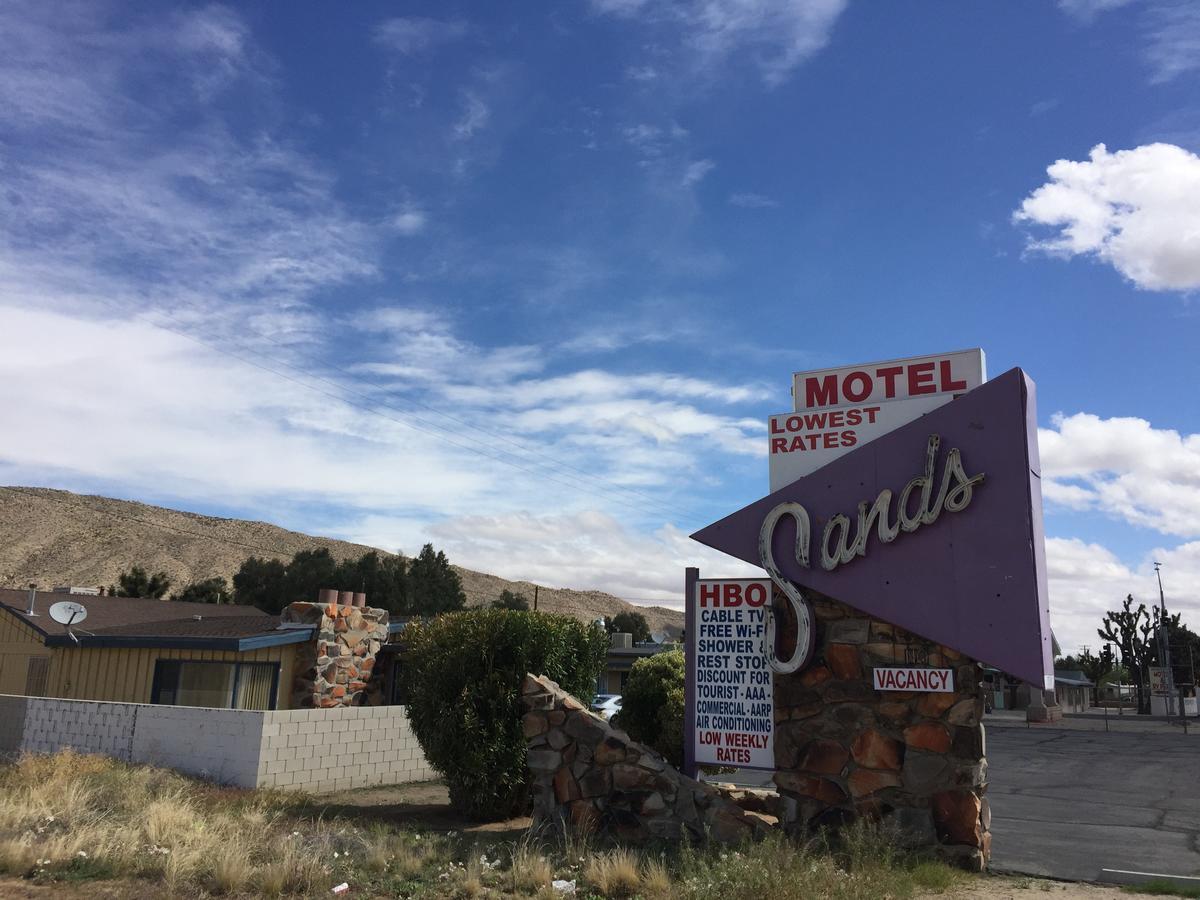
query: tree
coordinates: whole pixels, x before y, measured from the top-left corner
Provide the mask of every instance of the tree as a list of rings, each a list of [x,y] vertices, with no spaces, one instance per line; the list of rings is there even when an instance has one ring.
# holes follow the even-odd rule
[[[237,604],[252,606],[267,612],[278,613],[286,606],[284,586],[287,569],[281,560],[250,557],[243,562],[237,573],[233,576],[234,600]]]
[[[181,591],[171,596],[171,601],[209,603],[214,604],[228,604],[233,602],[233,597],[225,578],[218,576],[190,583]]]
[[[407,561],[401,556],[396,555],[382,556],[376,551],[369,551],[358,558],[344,560],[336,567],[332,582],[326,587],[336,587],[341,590],[365,591],[369,606],[385,609],[391,614],[408,614],[408,584]]]
[[[614,718],[614,724],[629,734],[634,740],[652,747],[676,767],[683,765],[683,725],[685,706],[685,659],[682,650],[671,650],[638,660],[634,663],[622,692],[621,709]]]
[[[1145,686],[1149,676],[1148,668],[1157,658],[1157,642],[1154,636],[1160,623],[1160,611],[1158,606],[1149,611],[1143,602],[1133,608],[1134,599],[1130,593],[1125,600],[1120,611],[1110,611],[1102,620],[1103,627],[1097,631],[1100,637],[1115,644],[1120,652],[1122,663],[1131,673],[1135,682],[1139,714],[1150,714],[1149,696]],[[1180,627],[1180,615],[1168,615],[1166,621],[1168,633]]]
[[[634,643],[649,641],[651,637],[649,626],[645,618],[641,613],[629,611],[619,613],[606,621],[606,629],[610,634],[617,633],[632,633]]]
[[[417,615],[433,615],[463,609],[466,601],[459,575],[453,569],[442,551],[434,551],[432,545],[427,543],[416,558],[410,563],[408,572],[410,611]]]
[[[497,600],[492,602],[491,608],[516,611],[530,611],[530,605],[526,597],[522,594],[505,589]]]
[[[287,565],[283,585],[284,595],[279,598],[279,607],[268,611],[278,612],[292,602],[301,601],[316,602],[320,589],[333,588],[344,590],[356,590],[350,584],[343,585],[338,582],[337,575],[339,566],[327,548],[320,548],[316,550],[306,550],[296,553]]]
[[[452,806],[475,817],[506,818],[526,811],[530,801],[530,771],[527,765],[527,739],[523,730],[520,687],[527,673],[545,674],[587,705],[604,664],[607,643],[601,629],[569,617],[536,612],[474,609],[411,622],[403,632],[405,676],[408,688],[408,716],[427,760],[445,776]]]
[[[418,558],[410,562],[401,556],[369,551],[358,557],[337,562],[326,548],[300,551],[288,562],[249,557],[233,577],[235,602],[277,614],[294,601],[316,601],[320,589],[365,592],[369,606],[385,609],[394,616],[433,615],[449,610],[460,609],[466,604],[460,580],[443,553],[436,552],[427,544]]]
[[[170,577],[163,571],[150,576],[139,566],[134,566],[126,572],[121,573],[118,577],[118,585],[110,587],[109,592],[111,596],[161,599],[169,590],[171,583]]]

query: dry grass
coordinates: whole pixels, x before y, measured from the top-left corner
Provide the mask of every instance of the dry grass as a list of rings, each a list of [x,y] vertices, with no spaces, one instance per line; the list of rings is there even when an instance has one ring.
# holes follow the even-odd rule
[[[651,856],[601,843],[599,835],[575,834],[557,838],[531,832],[523,840],[501,846],[481,845],[476,838],[423,835],[385,825],[365,826],[355,820],[326,819],[296,796],[218,788],[163,770],[125,765],[105,758],[64,753],[48,757],[26,757],[0,768],[0,873],[47,883],[113,878],[159,885],[171,896],[327,897],[332,886],[347,880],[357,896],[453,896],[463,898],[559,898],[550,885],[555,878],[576,882],[579,895],[652,900],[745,897],[761,900],[810,895],[826,898],[905,898],[918,891],[945,891],[965,879],[938,863],[915,863],[896,852],[887,835],[866,825],[844,831],[836,845],[822,841],[798,843],[779,837],[738,850],[682,851]]]
[[[659,898],[669,898],[672,894],[672,879],[670,871],[664,861],[660,859],[654,859],[644,863],[642,868],[641,887],[641,893],[649,900],[659,900]]]
[[[598,892],[606,897],[618,898],[629,897],[636,893],[641,884],[640,857],[628,849],[617,849],[606,853],[590,856],[583,870],[584,877]]]
[[[553,867],[549,859],[527,839],[515,845],[512,855],[508,881],[510,889],[517,894],[536,894],[544,888],[548,888],[554,877]]]

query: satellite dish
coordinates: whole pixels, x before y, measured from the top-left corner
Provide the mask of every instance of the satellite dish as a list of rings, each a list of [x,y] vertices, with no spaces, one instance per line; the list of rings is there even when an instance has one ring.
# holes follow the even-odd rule
[[[72,601],[61,601],[53,604],[49,610],[49,614],[54,621],[68,627],[74,624],[79,624],[87,618],[87,611],[80,603]]]
[[[669,640],[670,636],[668,632],[664,631],[655,631],[650,635],[653,641],[658,644],[664,644]]]

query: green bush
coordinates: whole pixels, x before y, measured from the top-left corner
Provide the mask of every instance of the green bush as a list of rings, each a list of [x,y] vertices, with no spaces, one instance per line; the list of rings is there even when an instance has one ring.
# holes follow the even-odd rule
[[[683,766],[683,739],[685,696],[685,661],[683,650],[672,650],[638,660],[633,665],[622,694],[621,710],[614,718],[614,724],[625,731],[635,740],[656,750],[677,768]]]
[[[583,702],[590,702],[605,659],[608,641],[602,629],[564,616],[533,612],[475,609],[408,624],[405,630],[404,676],[408,683],[408,710],[412,726],[428,761],[445,776],[454,808],[478,818],[510,817],[527,810],[530,798],[525,741],[521,723],[520,686],[526,673],[548,676]]]

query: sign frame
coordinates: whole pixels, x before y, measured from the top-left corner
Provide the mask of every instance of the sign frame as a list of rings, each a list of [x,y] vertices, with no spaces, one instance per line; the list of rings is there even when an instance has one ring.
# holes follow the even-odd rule
[[[969,392],[987,381],[986,356],[981,347],[956,351],[797,372],[792,374],[793,411],[769,415],[767,421],[769,488],[774,492],[830,463],[859,446],[869,443]],[[809,405],[802,394],[808,395],[804,384],[811,380],[819,380],[832,391],[834,402]],[[868,386],[867,393],[855,398],[844,396],[851,382]],[[911,374],[918,371],[929,378],[918,384]],[[876,379],[882,378],[884,396],[877,396]],[[897,381],[905,382],[898,390]]]
[[[742,769],[761,771],[777,771],[774,762],[774,673],[764,643],[761,647],[764,663],[762,670],[768,676],[769,702],[772,710],[766,748],[770,754],[772,764],[768,766],[709,760],[697,760],[698,682],[698,619],[697,588],[701,582],[708,584],[755,583],[763,585],[768,597],[762,608],[770,615],[773,608],[775,586],[769,577],[700,578],[698,567],[685,568],[685,674],[684,775],[696,779],[699,765],[732,766]],[[767,632],[764,624],[764,631],[761,639],[765,642]]]

